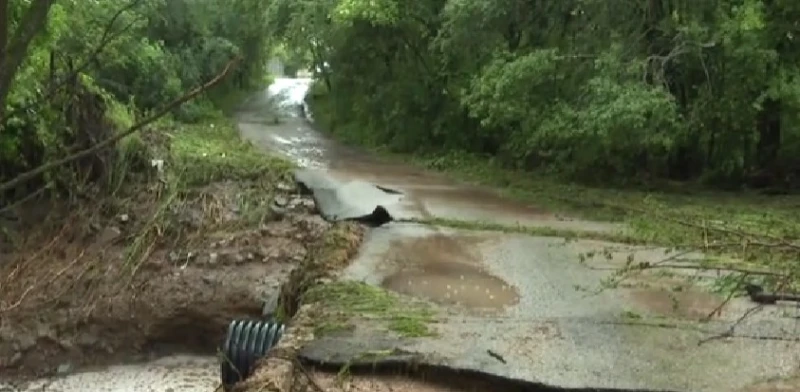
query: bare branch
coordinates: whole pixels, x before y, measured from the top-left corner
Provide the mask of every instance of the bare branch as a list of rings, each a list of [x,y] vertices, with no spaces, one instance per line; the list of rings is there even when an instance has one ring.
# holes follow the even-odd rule
[[[17,207],[22,205],[27,202],[41,195],[48,189],[47,185],[41,187],[37,190],[33,192],[19,200],[11,204],[4,207],[0,208],[0,215],[1,215]]]

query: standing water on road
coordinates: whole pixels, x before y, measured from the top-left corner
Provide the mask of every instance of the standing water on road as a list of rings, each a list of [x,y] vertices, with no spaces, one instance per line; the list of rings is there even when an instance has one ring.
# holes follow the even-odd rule
[[[343,362],[360,359],[367,350],[385,351],[387,338],[400,351],[417,354],[434,365],[473,370],[565,388],[596,388],[706,392],[745,391],[762,380],[793,376],[800,365],[797,342],[791,340],[793,322],[775,312],[766,312],[737,327],[737,333],[766,339],[714,339],[729,329],[752,304],[737,298],[716,309],[725,300],[708,291],[708,280],[676,276],[698,271],[676,269],[671,276],[644,273],[620,286],[592,294],[580,288],[594,288],[629,261],[657,263],[664,258],[665,249],[552,237],[543,237],[477,229],[486,225],[468,223],[486,221],[498,227],[534,226],[578,232],[605,232],[625,229],[617,225],[566,218],[532,205],[507,199],[492,189],[461,184],[438,174],[341,145],[315,130],[306,120],[294,116],[283,116],[280,122],[255,121],[241,129],[244,136],[291,159],[304,168],[317,169],[318,177],[327,177],[318,190],[345,205],[376,202],[332,189],[358,180],[396,191],[403,196],[395,206],[384,206],[399,218],[411,218],[411,222],[388,223],[369,232],[356,259],[342,272],[340,279],[367,283],[427,302],[437,315],[430,327],[434,336],[406,337],[378,329],[372,314],[351,321],[357,328],[313,341],[302,354],[306,359],[326,361],[333,355]],[[278,107],[292,107],[308,88],[305,81],[277,80],[270,97],[280,94]],[[251,109],[250,120],[269,117],[265,104]],[[440,221],[436,218],[460,222],[459,230],[427,224]],[[713,320],[698,324],[696,315],[718,313]],[[702,260],[702,255],[686,256],[686,262]]]

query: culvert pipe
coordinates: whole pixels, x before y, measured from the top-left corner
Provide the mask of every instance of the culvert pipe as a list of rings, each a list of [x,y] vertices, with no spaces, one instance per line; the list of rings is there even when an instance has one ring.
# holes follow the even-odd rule
[[[245,379],[251,375],[255,363],[266,355],[268,351],[274,347],[282,337],[285,328],[284,324],[270,320],[234,320],[229,325],[222,349],[221,368],[221,380],[225,391],[229,391],[234,384]]]

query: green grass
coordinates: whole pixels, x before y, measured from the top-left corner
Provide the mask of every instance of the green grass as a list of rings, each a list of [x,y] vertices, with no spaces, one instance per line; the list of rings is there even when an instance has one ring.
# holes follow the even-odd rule
[[[274,182],[286,174],[293,167],[289,161],[268,154],[240,138],[234,124],[228,119],[221,119],[198,125],[183,125],[169,135],[171,139],[171,159],[173,165],[170,170],[183,185],[200,185],[223,180],[256,180]]]
[[[151,182],[145,185],[157,191],[148,193],[150,200],[135,198],[127,202],[138,204],[125,207],[126,211],[144,207],[147,211],[137,215],[141,222],[141,226],[126,251],[126,265],[130,267],[133,273],[148,256],[154,245],[159,242],[174,249],[191,248],[196,245],[193,241],[202,240],[197,231],[205,232],[223,230],[234,231],[256,226],[266,220],[271,212],[269,205],[277,184],[289,177],[292,164],[287,160],[270,155],[241,139],[231,119],[216,115],[209,120],[199,124],[188,124],[165,122],[161,126],[169,130],[152,131],[146,138],[150,141],[149,149],[153,159],[163,159],[163,168],[156,183]],[[183,220],[188,216],[198,217],[200,227],[188,227]],[[208,188],[213,183],[220,183],[220,187]]]
[[[770,196],[744,192],[723,192],[687,187],[663,191],[649,191],[638,189],[620,189],[591,187],[565,183],[547,177],[512,171],[479,159],[456,155],[455,159],[415,157],[415,164],[445,173],[464,182],[494,187],[511,199],[522,201],[561,214],[584,219],[624,223],[628,229],[623,233],[595,233],[583,231],[568,231],[537,228],[506,228],[514,231],[534,234],[596,239],[635,244],[648,244],[682,248],[693,248],[706,252],[714,262],[708,265],[709,269],[721,268],[733,271],[749,271],[736,274],[751,275],[746,279],[769,286],[795,285],[800,278],[800,268],[795,261],[800,253],[800,196]],[[773,271],[783,276],[778,278],[758,271]],[[452,222],[446,226],[459,226]]]
[[[434,321],[434,315],[430,307],[422,303],[417,303],[389,292],[381,288],[369,285],[365,283],[352,281],[339,281],[315,286],[305,293],[304,303],[318,303],[325,314],[315,321],[316,332],[321,335],[352,328],[351,321],[355,319],[367,319],[378,320],[385,323],[387,328],[405,337],[414,337],[429,336],[433,334],[428,325]]]
[[[533,204],[552,211],[581,218],[625,223],[630,229],[621,237],[613,233],[608,239],[619,242],[653,244],[695,248],[726,256],[748,265],[767,266],[774,270],[789,271],[795,264],[788,261],[797,256],[800,245],[800,196],[770,196],[744,192],[717,192],[687,187],[678,191],[649,191],[630,189],[597,188],[559,182],[553,179],[507,170],[487,162],[462,157],[448,161],[417,158],[417,164],[441,171],[463,181],[495,187],[510,198]],[[590,233],[573,233],[581,238],[598,235]]]

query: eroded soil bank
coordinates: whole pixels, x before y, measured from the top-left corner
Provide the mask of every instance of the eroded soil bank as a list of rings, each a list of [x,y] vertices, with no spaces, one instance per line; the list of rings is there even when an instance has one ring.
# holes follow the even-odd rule
[[[159,248],[135,265],[126,265],[126,231],[137,224],[132,216],[124,223],[117,218],[104,223],[105,228],[96,234],[81,237],[75,234],[80,217],[71,217],[47,244],[31,241],[28,249],[3,256],[2,317],[0,323],[0,367],[5,376],[32,376],[55,372],[65,373],[79,367],[129,360],[132,354],[146,354],[161,346],[174,346],[181,350],[213,354],[229,322],[235,318],[261,316],[263,301],[277,293],[280,283],[307,257],[332,257],[320,251],[331,251],[330,239],[332,235],[358,237],[358,228],[351,225],[333,225],[310,213],[303,202],[291,202],[294,210],[270,217],[256,228],[237,231],[198,232],[203,222],[197,222],[195,247],[189,249]],[[192,219],[190,215],[205,216],[204,211],[189,208],[177,219]],[[212,189],[205,197],[226,199],[224,195]],[[340,242],[345,247],[355,248],[357,240]],[[225,184],[220,190],[230,190],[233,184]]]
[[[32,378],[53,375],[63,376],[86,369],[96,369],[117,363],[148,362],[148,366],[165,370],[181,365],[180,361],[152,362],[156,358],[177,353],[202,354],[201,362],[213,360],[229,323],[236,318],[261,317],[266,302],[274,305],[282,284],[299,265],[315,260],[341,264],[357,250],[363,231],[358,225],[328,223],[316,214],[312,200],[298,194],[287,172],[258,175],[253,179],[220,179],[174,191],[168,181],[152,181],[125,200],[98,201],[65,211],[40,205],[25,206],[15,213],[17,242],[0,246],[0,385],[11,384],[23,390]],[[124,390],[159,390],[170,381],[158,386],[157,372],[146,383]],[[202,376],[219,378],[218,371]]]

